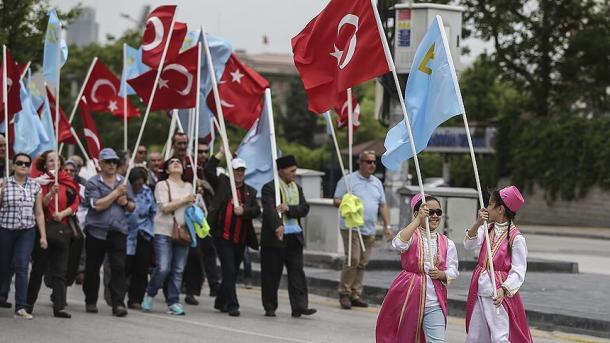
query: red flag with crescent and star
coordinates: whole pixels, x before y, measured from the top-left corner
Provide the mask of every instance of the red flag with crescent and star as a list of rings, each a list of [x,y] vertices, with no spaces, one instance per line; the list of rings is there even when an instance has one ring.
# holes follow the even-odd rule
[[[7,64],[6,66],[7,82],[8,119],[10,124],[16,112],[21,111],[20,88],[20,78],[21,76],[19,67],[13,58],[8,49],[6,49],[6,58]],[[1,115],[0,122],[4,122],[4,99],[3,94],[4,90],[3,71],[4,65],[0,71],[0,113]],[[0,66],[2,63],[0,59]]]
[[[63,110],[59,107],[59,129],[55,131],[59,131],[58,138],[58,142],[62,143],[71,144],[76,144],[76,141],[71,132],[71,125]],[[52,121],[54,128],[56,121],[56,112],[55,108],[56,104],[56,101],[48,85],[47,84],[46,89],[47,97],[49,102]]]
[[[124,98],[119,96],[118,92],[120,88],[120,81],[109,69],[105,64],[98,59],[93,67],[83,91],[83,97],[85,97],[90,110],[96,112],[109,112],[118,117],[123,118],[123,104]],[[139,110],[127,98],[127,109],[128,119],[140,116]]]
[[[260,114],[262,109],[262,99],[265,89],[269,87],[268,81],[255,71],[241,62],[235,53],[232,53],[225,66],[224,73],[220,79],[218,88],[224,117],[227,121],[231,122],[248,131],[256,121]],[[213,94],[209,94],[207,101],[208,105],[212,112],[216,113],[216,108]]]
[[[335,110],[339,116],[337,119],[337,128],[340,129],[344,128],[348,126],[349,113],[347,93],[346,91],[340,93],[339,98],[339,102],[337,102],[335,106]],[[360,113],[360,107],[356,96],[352,93],[352,124],[354,133],[360,125],[359,119]]]
[[[79,102],[78,106],[82,121],[85,140],[86,140],[87,150],[88,154],[91,159],[98,159],[100,152],[102,148],[99,135],[94,121],[92,117],[90,108],[88,103],[86,97],[83,96]]]
[[[145,29],[142,38],[142,62],[154,69],[159,66],[161,59],[168,37],[170,37],[169,32],[176,10],[177,5],[166,5],[155,8],[147,17]],[[175,22],[165,59],[165,61],[172,61],[177,57],[187,32],[186,23]]]
[[[337,0],[333,0],[297,35],[291,39],[295,65],[303,81],[308,98],[308,107],[310,111],[320,114],[334,107],[338,100],[338,96],[349,88],[384,74],[389,70],[371,1],[367,0],[355,0],[351,1]]]
[[[152,111],[160,110],[183,109],[194,108],[196,104],[197,91],[199,83],[197,79],[197,71],[199,67],[199,47],[195,46],[181,53],[175,60],[164,65],[158,82],[157,89],[151,109]],[[140,97],[144,103],[148,103],[157,72],[157,69],[152,69],[137,77],[127,81]]]

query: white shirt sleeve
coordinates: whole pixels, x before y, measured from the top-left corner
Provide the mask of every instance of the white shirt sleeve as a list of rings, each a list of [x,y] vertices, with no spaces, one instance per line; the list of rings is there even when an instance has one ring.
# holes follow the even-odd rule
[[[527,255],[528,253],[525,238],[521,235],[517,235],[514,240],[512,246],[512,253],[511,255],[512,259],[511,268],[506,280],[502,284],[509,292],[508,296],[513,296],[519,289],[522,285],[524,281],[527,268]]]
[[[459,261],[455,244],[452,240],[448,240],[448,245],[446,265],[446,270],[445,270],[447,278],[447,284],[449,284],[459,276],[458,265]]]
[[[400,239],[400,234],[398,234],[392,241],[392,246],[396,249],[401,251],[405,251],[409,249],[411,243],[412,237],[410,238],[408,242],[405,242]]]
[[[464,248],[467,250],[475,250],[479,249],[482,245],[484,240],[485,232],[484,233],[485,228],[483,224],[478,228],[476,237],[470,237],[468,236],[468,232],[467,230],[465,235],[464,242]]]

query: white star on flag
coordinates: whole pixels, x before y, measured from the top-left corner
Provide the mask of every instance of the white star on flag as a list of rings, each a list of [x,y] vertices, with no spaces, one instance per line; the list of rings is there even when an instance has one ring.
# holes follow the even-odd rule
[[[168,80],[165,80],[161,78],[159,78],[159,84],[158,89],[165,88],[169,88],[168,84]]]
[[[117,102],[114,100],[110,100],[108,104],[108,110],[112,112],[116,111],[118,109]]]
[[[237,68],[235,71],[230,73],[232,78],[232,82],[236,82],[241,83],[241,78],[244,77],[244,74],[241,74],[239,70]]]
[[[335,45],[334,50],[335,48],[334,52],[332,52],[329,54],[336,58],[338,62],[339,62],[342,56],[343,52],[344,51],[339,50]]]

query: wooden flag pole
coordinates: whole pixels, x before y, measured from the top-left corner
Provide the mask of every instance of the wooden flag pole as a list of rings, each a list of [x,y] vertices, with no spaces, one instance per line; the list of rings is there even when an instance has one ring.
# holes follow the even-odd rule
[[[128,119],[127,108],[127,99],[128,95],[126,78],[127,74],[125,76],[122,81],[123,85],[122,85],[125,93],[123,99],[123,115],[124,137],[124,151],[127,151],[128,147],[128,122],[127,117]],[[126,43],[123,43],[123,70],[125,70],[127,61]],[[133,155],[137,152],[134,150]]]
[[[167,52],[172,36],[175,24],[175,18],[176,14],[174,12],[170,26],[167,38],[165,44],[152,89],[145,113],[133,151],[136,151],[137,147],[140,145],[142,137],[151,109],[157,89],[160,76],[163,70],[164,65]],[[127,183],[129,174],[133,166],[135,159],[136,154],[132,152],[131,156],[126,174],[126,176],[123,181],[123,185]]]
[[[348,150],[350,170],[349,177],[349,184],[348,191],[351,196],[353,188],[352,182],[353,155],[353,113],[352,92],[352,88],[348,88],[347,91],[348,113]],[[366,250],[362,236],[361,229],[357,227],[358,236],[362,251],[365,252]],[[348,258],[348,266],[351,266],[351,254]],[[351,247],[351,236],[349,246]],[[351,227],[350,230],[350,235],[351,233]]]
[[[87,73],[78,95],[76,99],[73,107],[68,121],[71,124],[75,116],[78,105],[79,102],[83,95],[85,86],[87,84],[93,69],[98,59],[98,57],[94,57],[90,66]],[[64,145],[62,142],[59,148],[59,154],[61,154],[63,150]],[[56,99],[56,103],[59,104],[59,100]],[[58,94],[56,94],[56,97],[58,97]],[[87,154],[84,155],[87,156]]]
[[[277,150],[275,133],[273,113],[271,91],[268,87],[265,91],[265,103],[268,119],[270,130],[271,156],[272,154],[272,165],[274,181],[275,199],[276,206],[280,206],[278,205],[281,204],[281,198],[279,182],[279,178],[277,166]],[[279,217],[282,218],[282,213],[278,212]]]
[[[176,127],[177,117],[173,111],[172,112],[172,116],[169,131],[167,140],[164,149],[163,148],[162,154],[164,157],[164,161],[165,161],[170,157],[171,151],[171,141]]]
[[[214,68],[207,37],[207,32],[206,34],[203,24],[201,27],[201,32],[203,39],[207,63],[212,85],[214,98],[215,103],[219,120],[220,132],[222,138],[229,177],[234,207],[238,207],[239,204],[233,170],[231,166],[231,156],[230,149],[227,137],[224,117]]]
[[[8,178],[10,172],[9,163],[9,154],[10,150],[9,147],[10,145],[9,140],[8,103],[8,99],[7,64],[7,50],[5,45],[3,45],[3,62],[2,73],[3,79],[2,83],[3,91],[4,116],[5,136],[5,178]]]
[[[423,184],[420,167],[418,159],[417,152],[413,138],[412,130],[408,115],[406,110],[406,106],[404,100],[404,96],[401,89],[393,59],[386,39],[378,12],[375,4],[375,0],[371,0],[371,5],[375,15],[378,30],[383,47],[388,66],[393,76],[394,81],[398,94],[399,99],[405,122],[415,166],[419,185],[422,202],[422,205],[425,201],[425,196]],[[426,238],[429,248],[431,245],[431,238],[429,226],[429,218],[425,217],[425,230]],[[435,268],[434,259],[432,249],[428,249],[429,260],[432,268]]]
[[[195,158],[194,156],[193,185],[193,194],[195,194],[196,196],[198,175],[197,176],[198,162],[198,149],[199,129],[199,125],[200,97],[201,71],[201,42],[197,42],[198,50],[198,56],[197,79],[196,83],[197,87],[197,92],[194,123],[193,127],[194,131],[194,143],[193,145]]]
[[[59,161],[60,156],[59,149],[59,134],[60,110],[60,91],[61,57],[61,45],[62,33],[61,24],[58,27],[58,38],[57,73],[57,78],[55,100],[56,101],[55,106],[55,153],[57,159],[55,165],[54,185],[58,188],[58,177],[60,164]],[[54,196],[55,214],[59,213],[58,212],[58,196]],[[77,101],[81,98],[79,97]]]

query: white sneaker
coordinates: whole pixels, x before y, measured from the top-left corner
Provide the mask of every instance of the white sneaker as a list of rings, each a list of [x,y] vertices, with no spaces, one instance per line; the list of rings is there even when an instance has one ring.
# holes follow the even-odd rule
[[[17,318],[27,319],[29,320],[33,319],[33,316],[26,311],[26,310],[22,308],[15,312],[14,317]]]

